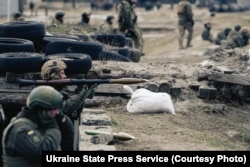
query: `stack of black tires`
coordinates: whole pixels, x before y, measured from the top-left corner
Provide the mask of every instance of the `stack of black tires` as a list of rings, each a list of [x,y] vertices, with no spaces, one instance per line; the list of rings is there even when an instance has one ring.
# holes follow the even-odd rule
[[[11,72],[19,73],[40,72],[42,66],[45,61],[59,57],[65,61],[69,68],[66,72],[67,74],[86,73],[92,68],[92,60],[108,60],[130,62],[140,62],[141,52],[133,48],[133,42],[131,39],[119,34],[100,34],[88,36],[86,35],[66,35],[68,34],[55,35],[47,34],[43,23],[34,21],[18,21],[14,22],[7,22],[0,25],[0,73]],[[114,46],[115,49],[108,50],[102,46],[107,45]],[[90,42],[88,38],[91,38],[99,42]]]

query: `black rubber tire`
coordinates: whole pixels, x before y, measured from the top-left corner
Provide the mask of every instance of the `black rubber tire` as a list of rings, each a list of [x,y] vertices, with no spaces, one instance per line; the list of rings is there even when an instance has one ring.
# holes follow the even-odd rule
[[[44,61],[43,56],[43,55],[38,53],[20,52],[11,52],[7,53],[4,53],[0,54],[0,72],[2,73],[9,72],[20,73],[35,72],[39,72],[41,71],[41,67]]]
[[[91,39],[92,38],[102,43],[107,44],[112,46],[123,47],[125,46],[125,36],[120,34],[97,34],[95,35],[91,35]]]
[[[35,50],[33,42],[25,39],[13,38],[0,38],[0,53],[13,52],[35,52]]]
[[[125,40],[125,46],[132,48],[133,46],[133,40],[130,38],[126,37]]]
[[[44,37],[46,32],[45,31],[45,27],[44,23],[33,21],[15,21],[11,22],[7,22],[2,24],[0,24],[0,37],[9,37],[27,39],[32,39]]]
[[[92,67],[92,60],[90,56],[86,54],[70,53],[62,53],[60,54],[56,54],[48,55],[44,57],[45,62],[49,60],[52,60],[58,58],[63,60],[67,66],[66,70],[65,68],[65,73],[68,74],[86,74]]]
[[[76,39],[68,38],[61,37],[55,36],[47,36],[43,37],[40,47],[41,48],[41,52],[44,53],[46,47],[50,42],[59,41],[77,41]]]
[[[91,56],[92,60],[98,60],[103,50],[103,46],[100,44],[88,42],[69,41],[56,41],[48,44],[45,49],[45,54],[48,55],[60,53],[82,53],[87,54]]]
[[[102,55],[100,59],[101,60],[107,60],[118,61],[127,62],[131,62],[133,61],[128,58],[119,54],[118,52],[114,51],[103,51]]]

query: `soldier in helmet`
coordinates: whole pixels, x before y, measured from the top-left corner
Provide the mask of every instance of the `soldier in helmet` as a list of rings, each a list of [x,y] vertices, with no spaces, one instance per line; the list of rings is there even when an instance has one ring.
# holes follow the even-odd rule
[[[52,25],[59,25],[64,24],[64,19],[65,13],[61,11],[59,11],[55,13],[55,16],[53,20],[52,21]]]
[[[91,13],[83,12],[81,16],[81,22],[80,20],[79,25],[83,26],[90,27],[90,23],[89,25]]]
[[[63,98],[61,94],[52,87],[48,86],[40,86],[33,89],[27,98],[26,102],[26,106],[22,107],[21,111],[16,115],[18,116],[12,118],[9,124],[5,129],[3,133],[3,167],[15,166],[36,167],[41,166],[41,161],[42,151],[57,151],[61,150],[60,147],[61,135],[55,116],[58,114],[62,107]]]
[[[13,12],[13,17],[12,21],[22,21],[25,19],[21,16],[23,15],[19,12],[15,12],[14,14]]]
[[[118,21],[119,31],[125,35],[125,36],[133,39],[135,46],[135,48],[139,49],[141,52],[143,49],[143,45],[144,41],[142,35],[141,29],[138,27],[137,22],[137,16],[134,9],[136,5],[136,0],[122,0],[118,6],[117,8],[118,12]]]
[[[223,46],[222,47],[226,49],[232,49],[238,47],[243,47],[247,45],[248,45],[250,36],[249,29],[245,28],[244,28],[237,34],[235,34],[229,38],[227,40]]]
[[[100,31],[103,32],[111,34],[115,33],[114,27],[113,26],[114,20],[114,16],[110,15],[109,17],[108,15],[105,21],[105,23],[101,24],[100,27]]]
[[[217,35],[215,40],[214,41],[216,45],[222,45],[222,43],[226,41],[229,34],[232,30],[230,27],[225,28],[222,32],[221,30]]]
[[[79,143],[74,143],[74,135],[77,135],[78,132],[74,131],[73,128],[73,123],[79,122],[80,114],[84,106],[84,102],[88,97],[93,96],[94,92],[95,89],[97,85],[93,85],[90,88],[84,87],[80,90],[77,91],[80,93],[70,96],[68,95],[68,91],[67,87],[63,86],[57,86],[53,87],[60,92],[63,96],[64,101],[62,109],[62,112],[60,112],[58,121],[59,123],[59,128],[61,129],[62,135],[62,150],[76,150],[79,148],[75,145]],[[56,60],[50,60],[44,63],[41,69],[41,75],[42,79],[47,80],[49,80],[66,79],[67,77],[65,73],[65,68],[66,70],[67,66],[63,61],[59,59],[54,59]],[[65,118],[63,123],[61,118]]]
[[[178,20],[179,38],[179,49],[184,49],[183,40],[185,33],[186,30],[188,33],[187,41],[186,44],[186,48],[188,47],[192,47],[191,40],[192,42],[193,30],[194,22],[193,18],[193,14],[191,4],[189,1],[190,0],[182,0],[178,3],[177,10]]]
[[[228,40],[230,38],[234,38],[234,36],[238,36],[240,34],[241,26],[239,25],[235,25],[234,30],[231,31],[228,36]]]

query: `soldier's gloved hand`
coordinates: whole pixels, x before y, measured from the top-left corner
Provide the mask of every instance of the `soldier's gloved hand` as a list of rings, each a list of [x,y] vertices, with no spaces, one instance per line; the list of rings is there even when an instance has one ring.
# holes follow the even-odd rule
[[[62,113],[59,114],[54,117],[57,122],[57,123],[60,127],[60,124],[63,124],[66,120],[65,115]]]
[[[89,96],[89,99],[92,95],[92,98],[94,94],[96,89],[97,89],[98,84],[94,83],[96,84],[91,85],[91,87],[86,89],[83,89],[79,94],[79,95],[83,101],[84,100],[87,99]]]
[[[56,128],[58,128],[58,125],[55,119],[51,114],[51,113],[45,110],[41,110],[43,111],[38,111],[38,115],[40,119],[40,121],[43,127],[47,129]]]

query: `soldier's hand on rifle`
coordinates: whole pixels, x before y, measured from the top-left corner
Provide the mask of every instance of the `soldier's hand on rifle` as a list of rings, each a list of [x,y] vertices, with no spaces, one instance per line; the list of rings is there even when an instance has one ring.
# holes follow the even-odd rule
[[[91,86],[86,88],[86,89],[81,91],[79,95],[82,97],[83,97],[84,100],[88,98],[92,98],[94,95],[95,91],[97,88],[98,84],[96,83],[92,85]]]

